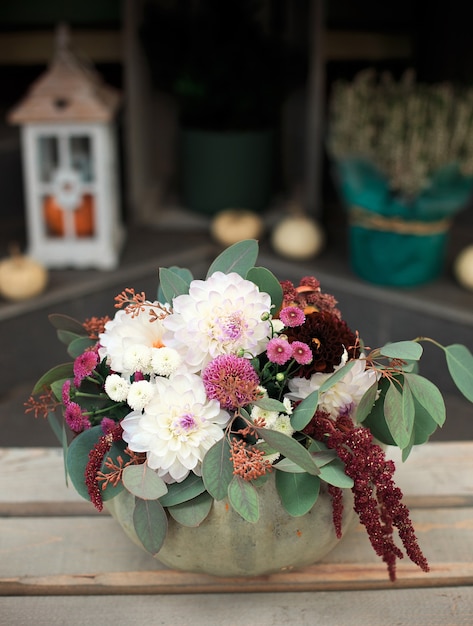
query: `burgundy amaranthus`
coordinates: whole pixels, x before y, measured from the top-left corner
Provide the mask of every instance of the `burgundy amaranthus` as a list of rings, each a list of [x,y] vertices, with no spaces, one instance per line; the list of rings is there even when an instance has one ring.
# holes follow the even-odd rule
[[[396,558],[403,558],[403,552],[394,544],[393,531],[397,527],[398,533],[408,557],[425,572],[429,571],[429,565],[419,546],[407,507],[401,502],[403,495],[401,490],[395,486],[393,478],[395,467],[393,461],[387,460],[381,447],[373,443],[373,436],[368,429],[355,426],[348,416],[340,416],[335,422],[327,417],[325,413],[318,412],[304,431],[308,435],[326,443],[329,448],[334,449],[345,466],[345,473],[353,479],[354,508],[366,530],[372,546],[375,551],[387,565],[390,581],[396,581]],[[334,519],[340,516],[338,504],[336,516],[334,508]]]
[[[114,428],[110,429],[107,433],[100,437],[98,441],[89,453],[89,459],[85,471],[85,482],[90,499],[93,504],[98,511],[102,511],[103,507],[103,502],[100,488],[98,482],[98,474],[100,470],[105,456],[109,451],[113,443],[121,439],[123,430],[119,423]]]

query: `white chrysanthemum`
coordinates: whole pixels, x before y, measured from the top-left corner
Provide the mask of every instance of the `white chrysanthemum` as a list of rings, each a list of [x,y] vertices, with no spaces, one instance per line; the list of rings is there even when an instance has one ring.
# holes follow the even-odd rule
[[[123,367],[125,372],[140,372],[144,374],[148,374],[151,373],[151,366],[152,348],[141,344],[135,344],[135,345],[124,347],[122,358]]]
[[[104,332],[100,334],[99,339],[100,343],[99,356],[101,360],[106,358],[108,364],[113,371],[128,375],[132,375],[136,370],[126,368],[124,362],[124,356],[127,350],[139,346],[144,346],[148,348],[157,348],[163,345],[162,338],[163,328],[161,319],[151,318],[146,311],[142,312],[137,316],[133,317],[120,309],[112,320],[106,323]]]
[[[251,418],[254,420],[264,420],[265,427],[272,428],[272,424],[276,423],[279,413],[276,411],[271,411],[263,409],[257,406],[253,406],[251,412]]]
[[[123,438],[134,452],[147,452],[147,462],[167,483],[182,482],[191,471],[200,476],[201,464],[206,452],[212,445],[223,437],[223,429],[230,418],[229,414],[221,409],[218,401],[207,399],[202,380],[199,376],[185,372],[172,374],[169,378],[155,378],[155,395],[142,414],[134,412],[125,417],[121,423],[123,428]]]
[[[104,388],[106,393],[110,398],[112,400],[116,402],[122,402],[126,401],[130,386],[130,382],[122,377],[118,374],[112,374],[106,377]]]
[[[142,380],[131,383],[127,397],[127,403],[133,410],[140,411],[146,407],[154,396],[155,389],[154,384],[146,380]]]
[[[294,434],[295,430],[292,426],[290,418],[287,414],[280,413],[275,420],[268,428],[284,434],[290,437]]]
[[[177,296],[173,302],[173,313],[162,322],[165,329],[163,340],[165,345],[177,349],[183,356],[184,360],[190,371],[197,372],[213,359],[222,354],[236,354],[241,348],[253,354],[259,354],[264,350],[270,331],[270,321],[262,321],[262,315],[269,315],[271,304],[270,296],[266,293],[261,292],[253,282],[244,279],[236,273],[215,272],[206,280],[195,280],[191,282],[188,294]]]
[[[372,369],[365,370],[365,359],[359,359],[347,374],[327,391],[322,393],[319,399],[318,409],[328,413],[334,418],[341,414],[352,414],[358,405],[366,390],[377,380],[378,374]],[[289,381],[290,396],[303,399],[322,385],[332,374],[315,373],[309,379],[301,378],[295,378]],[[345,363],[342,358],[342,362],[335,370],[341,368]]]
[[[168,376],[175,372],[182,362],[182,356],[174,349],[165,346],[161,348],[152,348],[151,364],[151,368],[154,373],[161,376]]]

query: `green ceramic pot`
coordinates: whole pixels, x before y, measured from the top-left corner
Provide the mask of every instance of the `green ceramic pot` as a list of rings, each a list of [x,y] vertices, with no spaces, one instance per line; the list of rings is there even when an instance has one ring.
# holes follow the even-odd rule
[[[274,475],[269,480],[259,489],[260,499],[260,518],[257,523],[249,523],[235,513],[226,500],[215,502],[209,515],[199,527],[184,527],[170,517],[168,533],[163,547],[156,557],[159,561],[173,569],[192,572],[200,572],[218,576],[257,576],[310,565],[320,560],[341,541],[336,537],[332,520],[332,498],[323,488],[314,507],[306,514],[300,517],[292,517],[282,509],[275,486]],[[128,491],[122,491],[118,496],[105,503],[112,516],[118,521],[129,538],[142,547],[134,531],[132,517],[133,497]],[[344,510],[342,527],[344,535],[354,517],[352,492],[344,489]]]

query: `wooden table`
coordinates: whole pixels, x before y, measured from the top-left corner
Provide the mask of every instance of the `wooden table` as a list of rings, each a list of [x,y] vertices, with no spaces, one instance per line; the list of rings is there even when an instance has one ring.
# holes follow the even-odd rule
[[[165,568],[125,538],[121,529],[107,514],[99,514],[71,488],[65,486],[61,450],[53,448],[0,448],[0,625],[10,625],[153,624],[170,626],[305,625],[342,626],[354,624],[396,626],[417,624],[434,625],[472,625],[473,619],[473,442],[430,443],[414,450],[406,465],[400,463],[395,450],[389,452],[397,461],[397,482],[404,491],[421,546],[431,565],[431,572],[426,575],[408,562],[399,561],[398,582],[389,583],[384,565],[373,553],[363,530],[355,524],[340,545],[322,562],[302,570],[249,579],[223,579],[174,571]]]

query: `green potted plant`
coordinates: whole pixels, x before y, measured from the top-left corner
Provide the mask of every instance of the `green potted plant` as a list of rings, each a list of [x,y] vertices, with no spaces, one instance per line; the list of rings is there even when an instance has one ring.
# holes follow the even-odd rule
[[[352,267],[357,274],[369,281],[386,285],[407,286],[422,284],[438,277],[445,264],[447,237],[452,217],[466,205],[473,187],[473,89],[456,87],[448,83],[430,85],[418,83],[412,71],[406,72],[398,82],[388,73],[380,75],[368,68],[356,75],[353,81],[339,80],[333,85],[329,107],[328,152],[335,166],[336,182],[347,208],[350,222],[350,247]]]
[[[154,85],[175,97],[178,108],[180,133],[179,160],[180,190],[185,204],[195,210],[211,213],[227,208],[244,208],[260,212],[268,205],[273,187],[276,138],[281,102],[287,87],[287,73],[284,65],[283,46],[266,33],[259,18],[260,2],[244,0],[229,5],[216,0],[203,0],[198,3],[178,3],[165,6],[158,2],[149,2],[145,6],[140,35]]]

